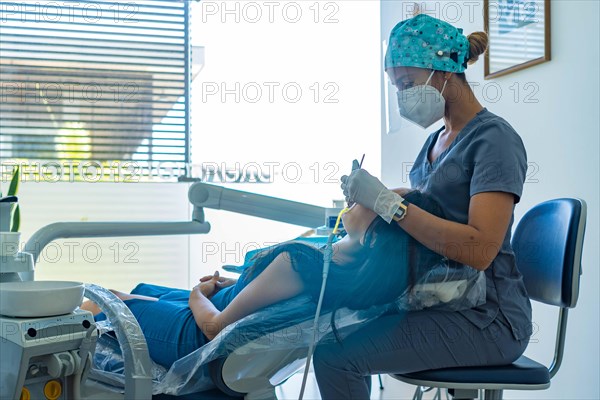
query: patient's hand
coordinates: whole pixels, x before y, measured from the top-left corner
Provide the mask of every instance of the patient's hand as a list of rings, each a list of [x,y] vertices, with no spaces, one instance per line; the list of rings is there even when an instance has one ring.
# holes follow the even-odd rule
[[[217,290],[220,289],[230,286],[231,286],[237,283],[237,279],[228,278],[224,277],[220,277],[218,271],[215,271],[215,275],[208,275],[200,278],[199,281],[202,282],[207,282],[211,280],[212,280],[216,275],[217,279],[215,283]]]
[[[215,271],[214,275],[209,275],[199,278],[200,283],[196,286],[204,296],[210,299],[213,295],[221,289],[235,284],[238,281],[235,279],[227,278],[219,276],[219,272]]]
[[[195,286],[192,291],[193,291],[198,288],[202,295],[210,299],[218,290],[215,283],[212,280],[207,282],[202,282]]]
[[[214,275],[209,275],[201,278],[200,283],[193,288],[192,294],[198,289],[202,295],[209,299],[215,294],[218,290],[217,284],[219,279],[219,272],[216,270]]]

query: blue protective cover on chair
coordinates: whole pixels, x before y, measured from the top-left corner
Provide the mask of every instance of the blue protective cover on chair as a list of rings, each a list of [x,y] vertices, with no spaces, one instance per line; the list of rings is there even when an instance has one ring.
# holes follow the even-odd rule
[[[548,369],[543,365],[536,362],[524,356],[522,356],[512,364],[500,366],[468,367],[450,368],[424,371],[406,374],[399,374],[398,376],[410,379],[439,382],[468,383],[507,384],[516,384],[535,385],[546,384],[550,382],[550,377]]]
[[[514,232],[512,244],[515,253],[518,270],[523,274],[526,287],[530,298],[544,303],[561,307],[574,307],[577,299],[577,290],[572,290],[578,287],[580,267],[574,268],[574,263],[580,263],[580,258],[575,260],[577,240],[577,235],[582,214],[582,203],[579,199],[563,198],[548,201],[535,206],[523,216]]]

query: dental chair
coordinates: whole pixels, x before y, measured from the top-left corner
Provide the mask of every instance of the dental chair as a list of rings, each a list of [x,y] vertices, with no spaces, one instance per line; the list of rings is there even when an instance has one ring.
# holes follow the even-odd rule
[[[0,317],[4,325],[11,324],[12,330],[4,329],[0,334],[0,374],[2,379],[1,398],[37,397],[50,384],[55,400],[84,399],[155,399],[215,399],[244,397],[249,400],[276,399],[275,388],[304,367],[309,344],[313,339],[313,321],[315,305],[306,294],[265,308],[228,326],[214,339],[198,350],[175,362],[168,371],[151,361],[142,331],[126,305],[111,292],[94,284],[79,285],[84,287],[86,297],[98,304],[107,316],[107,325],[94,321],[89,312],[73,308],[59,315],[32,315],[33,319],[24,319],[10,312]],[[5,282],[19,294],[25,289],[20,283],[35,285],[44,283],[34,281],[34,266],[45,246],[56,239],[130,236],[204,234],[209,232],[210,224],[204,220],[204,208],[220,209],[311,228],[329,224],[328,212],[337,215],[338,209],[330,209],[196,182],[189,188],[188,197],[194,207],[191,221],[173,222],[68,222],[52,224],[41,229],[30,238],[22,252],[15,248],[14,253],[0,257],[0,283]],[[336,313],[336,324],[341,338],[385,312],[386,306],[358,311],[342,309]],[[55,331],[52,344],[37,340],[35,349],[27,332],[30,324],[45,324]],[[323,309],[317,328],[317,341],[333,340],[330,323],[330,313]],[[74,325],[71,320],[78,320],[77,336],[61,334],[63,327]],[[8,350],[12,356],[4,357]],[[8,293],[4,287],[3,296]]]
[[[309,345],[313,337],[313,319],[316,306],[308,295],[301,295],[267,307],[228,326],[211,341],[192,353],[176,361],[168,370],[156,365],[144,368],[147,372],[152,370],[154,400],[168,400],[243,398],[250,400],[277,399],[275,388],[302,369],[305,364]],[[115,387],[119,391],[127,387],[126,379],[131,367],[125,355],[128,350],[122,347],[122,340],[104,334],[99,336],[94,365],[99,369],[92,370],[90,375],[93,379]],[[338,333],[342,338],[386,312],[389,306],[383,305],[364,310],[339,309],[336,313],[336,325]],[[324,343],[336,340],[331,333],[330,320],[331,313],[327,309],[320,314],[317,332],[317,342]],[[117,319],[121,325],[135,324],[135,318],[128,322],[126,316]],[[119,327],[114,327],[116,332],[119,338]],[[143,336],[137,340],[129,341],[139,343]],[[118,299],[109,301],[119,303]],[[94,301],[101,300],[94,296]],[[109,368],[103,369],[108,364]]]
[[[476,399],[482,390],[486,400],[502,400],[503,390],[543,390],[548,388],[559,369],[563,358],[566,334],[568,311],[576,306],[578,298],[581,269],[581,260],[586,221],[586,204],[583,199],[563,198],[544,202],[535,206],[523,216],[515,230],[512,241],[512,246],[516,256],[516,260],[530,298],[543,303],[559,307],[559,315],[554,357],[549,368],[529,358],[522,356],[512,364],[501,366],[451,368],[423,371],[405,374],[390,374],[393,378],[418,387],[412,400],[421,400],[425,392],[437,388],[436,397],[441,400],[440,388],[445,388],[454,399]]]

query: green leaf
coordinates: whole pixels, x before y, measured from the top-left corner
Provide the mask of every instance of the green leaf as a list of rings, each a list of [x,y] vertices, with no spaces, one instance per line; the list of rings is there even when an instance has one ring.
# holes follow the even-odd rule
[[[11,180],[7,194],[7,196],[16,196],[18,192],[20,179],[19,178],[19,166],[16,166],[14,172],[13,170],[13,175]]]
[[[10,231],[13,232],[18,232],[20,227],[20,219],[21,221],[20,214],[20,208],[18,204],[17,204],[13,211],[11,228]]]

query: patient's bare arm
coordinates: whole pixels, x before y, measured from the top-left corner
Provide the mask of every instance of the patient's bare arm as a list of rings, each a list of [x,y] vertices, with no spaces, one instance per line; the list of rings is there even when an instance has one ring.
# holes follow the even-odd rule
[[[196,323],[208,339],[211,340],[219,333],[222,328],[217,328],[217,318],[220,313],[208,298],[202,292],[198,286],[197,286],[192,289],[189,299],[189,306],[192,311]]]
[[[291,298],[303,292],[306,288],[300,276],[292,267],[288,253],[282,253],[275,258],[271,264],[244,288],[221,313],[214,306],[202,293],[199,289],[194,289],[190,295],[189,304],[197,324],[210,341],[221,331],[228,325],[260,309],[283,300]]]

